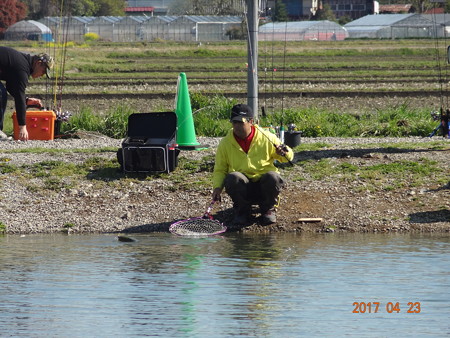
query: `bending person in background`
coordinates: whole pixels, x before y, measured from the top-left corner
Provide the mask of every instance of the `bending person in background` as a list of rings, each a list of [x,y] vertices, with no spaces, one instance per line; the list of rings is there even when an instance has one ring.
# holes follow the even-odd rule
[[[3,131],[3,124],[7,101],[7,91],[14,98],[16,114],[19,127],[19,140],[28,140],[28,133],[25,121],[27,105],[42,108],[42,102],[38,99],[26,98],[25,93],[30,75],[34,79],[46,75],[49,79],[49,70],[53,67],[54,63],[53,58],[44,53],[32,56],[15,50],[9,47],[0,47],[0,135],[0,139],[8,139],[7,135]],[[5,85],[1,82],[4,81]]]
[[[223,187],[230,196],[233,202],[234,218],[233,223],[237,226],[247,225],[251,217],[252,205],[260,205],[261,223],[265,225],[276,223],[276,207],[281,190],[285,185],[277,167],[276,168],[273,161],[286,162],[292,160],[294,155],[292,149],[281,144],[280,140],[273,134],[260,129],[254,123],[254,115],[252,109],[244,104],[239,104],[232,107],[230,121],[233,127],[221,141],[217,150],[213,175],[213,200],[220,200]]]

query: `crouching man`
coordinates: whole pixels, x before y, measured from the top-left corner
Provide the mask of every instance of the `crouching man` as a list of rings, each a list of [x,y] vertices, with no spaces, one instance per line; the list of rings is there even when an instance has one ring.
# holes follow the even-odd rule
[[[274,134],[264,131],[254,124],[254,115],[252,109],[244,104],[238,104],[232,107],[230,121],[233,127],[221,141],[217,150],[213,175],[213,200],[219,200],[224,187],[233,202],[234,217],[233,225],[238,226],[248,225],[251,215],[252,205],[259,205],[262,225],[268,225],[276,222],[276,207],[279,195],[284,185],[283,179],[279,173],[278,168],[274,166],[274,161],[287,162],[293,159],[293,151],[289,147],[281,145],[280,141]]]
[[[19,139],[25,141],[29,139],[26,123],[26,112],[27,106],[34,106],[38,108],[42,108],[42,102],[38,99],[26,98],[25,92],[28,85],[28,81],[30,76],[34,79],[45,75],[50,79],[50,70],[54,64],[54,59],[47,54],[43,53],[35,55],[31,55],[23,53],[9,47],[0,46],[0,140],[8,139],[8,136],[2,131],[5,112],[7,104],[7,93],[9,92],[14,99],[19,129]],[[1,82],[4,81],[5,85]]]

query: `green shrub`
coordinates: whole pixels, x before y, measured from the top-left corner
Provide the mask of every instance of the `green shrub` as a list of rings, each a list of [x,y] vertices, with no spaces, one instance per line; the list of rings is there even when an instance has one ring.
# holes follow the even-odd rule
[[[7,227],[4,223],[0,222],[0,234],[4,234],[6,232],[7,228]]]
[[[78,130],[83,130],[101,132],[103,128],[102,121],[101,117],[93,113],[92,108],[88,107],[82,107],[79,113],[75,114],[70,118],[68,123],[62,123],[62,132],[74,132]]]
[[[106,116],[104,120],[104,128],[102,132],[106,135],[113,138],[122,138],[126,137],[127,133],[128,123],[128,117],[132,114],[137,112],[124,105],[121,105],[117,107],[108,111]]]

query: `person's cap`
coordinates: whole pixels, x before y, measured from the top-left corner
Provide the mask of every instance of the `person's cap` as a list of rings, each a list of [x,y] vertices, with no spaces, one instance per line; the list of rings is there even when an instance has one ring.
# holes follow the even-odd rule
[[[45,53],[41,53],[37,55],[38,60],[42,62],[46,67],[46,74],[47,78],[50,78],[50,69],[52,69],[54,65],[54,58]]]
[[[244,104],[238,104],[232,107],[230,121],[234,121],[247,122],[249,120],[254,118],[253,110],[248,105]]]

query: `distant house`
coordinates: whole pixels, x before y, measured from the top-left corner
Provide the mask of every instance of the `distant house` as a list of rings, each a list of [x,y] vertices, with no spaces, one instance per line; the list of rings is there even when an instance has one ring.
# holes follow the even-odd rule
[[[5,40],[16,41],[26,40],[41,41],[46,41],[48,42],[53,40],[52,32],[50,28],[43,24],[39,22],[31,20],[24,20],[16,23],[11,26],[6,30],[5,35]]]
[[[125,11],[127,15],[145,15],[149,16],[154,15],[167,15],[169,8],[176,0],[127,0],[126,2],[127,6]]]
[[[129,16],[153,16],[154,10],[155,12],[155,7],[148,6],[145,6],[141,7],[126,7],[125,10],[125,14]]]
[[[328,4],[335,15],[338,18],[346,16],[355,19],[359,18],[366,15],[375,13],[375,1],[373,0],[267,0],[266,10],[269,9],[272,13],[278,1],[280,1],[285,5],[288,15],[291,20],[306,19],[310,18],[323,4]]]
[[[285,6],[289,17],[292,20],[307,19],[314,15],[319,7],[319,0],[282,0],[282,2]],[[276,4],[276,0],[268,0],[266,6],[266,11],[273,14]]]
[[[397,4],[381,5],[380,3],[379,8],[379,14],[406,14],[411,12],[412,5],[410,4]]]
[[[375,7],[374,0],[323,0],[323,4],[329,4],[333,12],[337,18],[344,17],[349,17],[353,19],[357,19],[361,17],[375,13]]]

